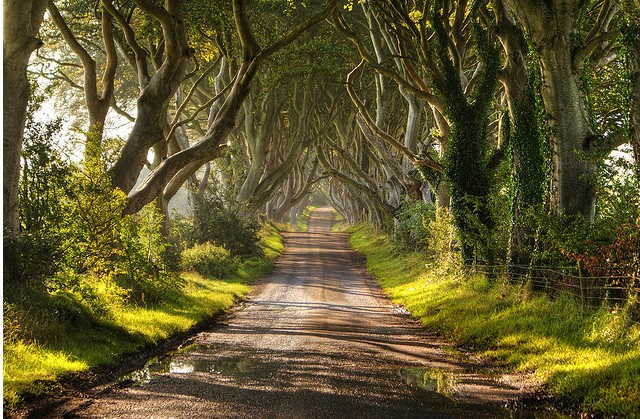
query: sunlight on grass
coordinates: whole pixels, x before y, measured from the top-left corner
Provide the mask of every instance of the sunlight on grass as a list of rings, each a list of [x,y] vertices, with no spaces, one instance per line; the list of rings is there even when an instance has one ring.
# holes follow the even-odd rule
[[[597,412],[606,416],[632,416],[640,411],[640,326],[622,309],[612,310],[606,307],[585,309],[569,298],[550,299],[543,295],[535,294],[520,286],[490,280],[483,276],[443,275],[427,267],[428,261],[421,255],[414,253],[397,254],[391,242],[384,236],[365,226],[350,229],[352,246],[367,257],[367,270],[375,276],[394,303],[403,305],[429,329],[442,334],[457,344],[475,348],[482,357],[510,369],[533,374],[534,380],[544,384],[550,393],[580,405],[583,410]]]
[[[341,214],[336,211],[334,211],[334,221],[335,221],[331,229],[332,232],[342,232],[346,231],[349,226],[347,221]]]
[[[231,308],[236,301],[249,293],[253,282],[270,271],[274,265],[272,260],[284,252],[283,240],[274,226],[267,226],[262,230],[260,244],[265,253],[265,258],[255,258],[243,261],[234,277],[221,279],[204,277],[198,273],[188,272],[180,274],[184,282],[180,295],[170,297],[164,303],[150,306],[114,305],[100,317],[84,318],[90,314],[83,314],[82,324],[59,325],[61,338],[38,344],[5,339],[3,359],[4,403],[5,408],[16,408],[24,394],[40,394],[55,386],[55,380],[68,373],[81,371],[115,362],[123,355],[161,341],[177,333],[187,331],[198,323]]]
[[[38,394],[46,389],[46,383],[33,383],[37,380],[51,380],[63,374],[74,371],[82,371],[88,369],[88,364],[80,360],[74,359],[64,353],[49,350],[36,344],[26,344],[19,341],[4,345],[3,356],[3,369],[4,401],[10,405],[18,402],[20,398],[18,392],[24,388],[30,388],[33,394]]]
[[[308,230],[308,221],[311,214],[316,207],[314,206],[307,206],[302,212],[301,216],[296,220],[296,230],[299,232],[307,232]]]
[[[282,239],[283,238],[279,235],[279,231],[275,225],[271,224],[267,224],[260,232],[260,246],[263,250],[267,259],[274,259],[280,255],[284,252],[284,245]]]

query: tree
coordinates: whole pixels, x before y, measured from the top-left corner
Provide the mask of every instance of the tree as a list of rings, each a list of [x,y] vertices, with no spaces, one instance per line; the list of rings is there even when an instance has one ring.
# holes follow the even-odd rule
[[[493,0],[492,4],[497,20],[497,35],[504,49],[505,63],[498,77],[504,87],[509,111],[509,120],[511,127],[509,138],[511,148],[513,189],[514,187],[511,213],[512,217],[508,261],[509,265],[528,265],[533,248],[534,231],[530,223],[525,220],[525,215],[541,211],[544,203],[544,197],[546,176],[545,172],[544,139],[539,126],[536,104],[535,89],[530,80],[528,61],[529,49],[523,33],[510,14],[503,0]]]
[[[97,63],[87,50],[78,40],[69,27],[53,1],[49,0],[47,8],[51,17],[68,45],[81,61],[84,74],[83,90],[88,116],[88,126],[86,134],[85,159],[98,159],[100,154],[102,137],[107,113],[114,100],[114,88],[118,57],[113,32],[113,16],[103,8],[100,13],[101,21],[102,39],[104,43],[105,61],[104,70],[100,81],[96,75],[97,69]],[[99,84],[102,88],[99,93]]]
[[[18,203],[20,167],[20,156],[25,125],[27,106],[30,95],[30,88],[27,76],[27,70],[29,59],[34,50],[42,45],[42,41],[37,37],[40,26],[43,20],[47,4],[45,0],[5,0],[3,20],[4,24],[3,43],[3,83],[5,87],[3,94],[3,233],[4,272],[6,279],[18,279],[18,255],[16,246],[19,233]]]
[[[596,133],[590,120],[582,80],[583,71],[588,64],[596,68],[609,60],[619,31],[610,24],[618,8],[609,0],[601,1],[595,20],[584,19],[585,12],[590,11],[591,2],[583,0],[554,0],[542,3],[532,0],[504,1],[523,27],[539,53],[539,62],[542,79],[541,92],[548,118],[552,153],[552,205],[555,214],[570,216],[582,215],[587,221],[593,221],[595,213],[595,190],[589,179],[596,168],[592,158],[602,152],[624,142],[622,136],[607,139]],[[584,22],[591,23],[590,27],[583,27]]]
[[[629,91],[628,103],[629,115],[630,141],[632,146],[636,170],[636,175],[640,180],[640,42],[638,42],[640,35],[640,0],[622,0],[623,11],[626,18],[626,22],[623,27],[623,44],[626,49],[627,58]]]
[[[394,35],[402,65],[402,73],[387,68],[378,63],[357,39],[343,24],[339,26],[357,45],[362,58],[377,71],[393,79],[409,93],[427,102],[439,115],[444,117],[448,136],[441,146],[444,152],[444,172],[451,198],[456,224],[461,233],[463,257],[469,264],[478,250],[480,258],[491,259],[487,235],[482,233],[493,228],[488,206],[490,183],[487,147],[489,109],[493,101],[498,63],[498,55],[492,37],[481,21],[481,2],[477,2],[470,9],[467,2],[444,2],[438,5],[422,2],[413,6],[393,1],[373,2],[386,22],[386,28]]]
[[[217,157],[226,146],[224,142],[235,125],[238,113],[251,88],[251,83],[263,61],[294,41],[309,28],[319,23],[331,14],[337,4],[337,0],[330,1],[327,5],[264,49],[259,46],[252,30],[242,0],[233,0],[233,11],[242,52],[242,61],[237,71],[228,95],[210,125],[204,137],[190,147],[167,158],[153,171],[145,181],[129,198],[125,213],[134,213],[161,194],[166,185],[184,169],[183,175],[194,173],[199,167]],[[138,141],[134,141],[130,147],[122,151],[120,162],[132,159],[138,162],[142,160],[143,148],[135,145]],[[114,184],[119,187],[133,187],[133,170],[129,168],[126,178],[114,176]],[[114,166],[113,173],[126,169],[122,164]],[[117,182],[119,178],[128,179],[125,183]],[[145,146],[149,145],[144,152],[153,144],[149,142]]]

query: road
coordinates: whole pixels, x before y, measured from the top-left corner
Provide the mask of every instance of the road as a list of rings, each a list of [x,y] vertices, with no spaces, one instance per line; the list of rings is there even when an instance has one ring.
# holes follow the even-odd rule
[[[391,304],[364,273],[356,255],[350,250],[346,234],[330,233],[334,214],[328,209],[317,209],[309,220],[309,233],[289,233],[285,236],[287,251],[278,262],[276,270],[262,280],[245,304],[223,325],[199,334],[191,345],[150,365],[129,378],[134,378],[91,397],[68,413],[67,417],[106,418],[290,418],[503,417],[509,414],[500,407],[504,401],[519,396],[518,389],[500,382],[499,377],[480,376],[470,372],[470,365],[444,355],[439,339],[422,332],[419,326]]]

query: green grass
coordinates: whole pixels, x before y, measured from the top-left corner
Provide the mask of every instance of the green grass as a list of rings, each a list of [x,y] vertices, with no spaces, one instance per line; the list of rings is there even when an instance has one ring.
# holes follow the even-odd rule
[[[333,214],[335,214],[335,222],[332,227],[331,231],[334,232],[344,232],[348,227],[348,223],[346,219],[339,213],[337,211]]]
[[[532,293],[525,287],[508,284],[502,281],[491,281],[483,276],[444,275],[435,271],[421,255],[413,253],[398,253],[388,239],[367,226],[360,225],[352,229],[351,243],[356,250],[366,255],[368,271],[376,277],[385,291],[395,303],[402,304],[429,329],[442,334],[458,345],[475,348],[482,357],[508,369],[532,374],[533,380],[543,385],[549,393],[579,406],[582,411],[615,417],[636,417],[640,411],[640,325],[632,320],[628,308],[583,308],[576,302],[568,298],[550,299],[543,295]]]
[[[308,230],[308,221],[311,214],[316,207],[314,206],[307,206],[302,212],[301,216],[296,220],[296,231],[301,232],[307,232]]]
[[[22,307],[22,319],[26,316],[31,323],[39,323],[43,330],[39,332],[37,339],[8,339],[5,332],[3,359],[4,407],[10,409],[17,408],[26,395],[38,395],[49,391],[56,386],[56,380],[67,374],[87,371],[93,368],[113,364],[123,355],[162,341],[175,334],[186,331],[203,321],[230,308],[239,299],[251,290],[250,284],[270,271],[273,265],[272,260],[283,252],[284,248],[281,238],[275,226],[266,226],[261,235],[261,244],[266,257],[250,259],[242,263],[236,275],[224,279],[206,278],[196,273],[190,272],[181,274],[183,284],[180,295],[174,296],[167,302],[152,306],[117,305],[98,315],[84,310],[80,304],[75,303],[71,295],[58,296],[36,295],[25,297],[23,306],[35,306],[35,308]],[[47,313],[57,312],[64,308],[64,322],[48,319]],[[16,307],[7,312],[5,304],[5,327]]]

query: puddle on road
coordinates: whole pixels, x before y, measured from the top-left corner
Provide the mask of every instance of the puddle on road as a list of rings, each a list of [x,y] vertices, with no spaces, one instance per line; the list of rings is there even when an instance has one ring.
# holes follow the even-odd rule
[[[457,407],[464,406],[465,415],[474,411],[484,414],[490,413],[496,417],[513,418],[560,419],[567,419],[566,415],[546,409],[550,406],[531,407],[519,406],[515,404],[506,403],[502,406],[498,405],[469,405],[456,400],[455,393],[458,386],[473,385],[482,385],[497,388],[507,389],[511,387],[500,382],[499,375],[489,371],[478,373],[456,372],[446,369],[417,366],[400,369],[400,376],[407,385],[417,387],[429,393],[444,396]]]
[[[178,351],[159,358],[152,359],[142,368],[122,377],[119,381],[126,382],[133,382],[134,385],[143,386],[159,375],[166,374],[180,374],[203,373],[228,376],[242,376],[252,372],[258,363],[256,359],[244,357],[219,357],[214,354],[215,348],[206,345],[192,344]]]
[[[411,386],[416,386],[424,390],[441,394],[451,398],[456,379],[454,375],[451,371],[436,368],[420,367],[410,367],[401,370],[400,374],[405,383]]]

